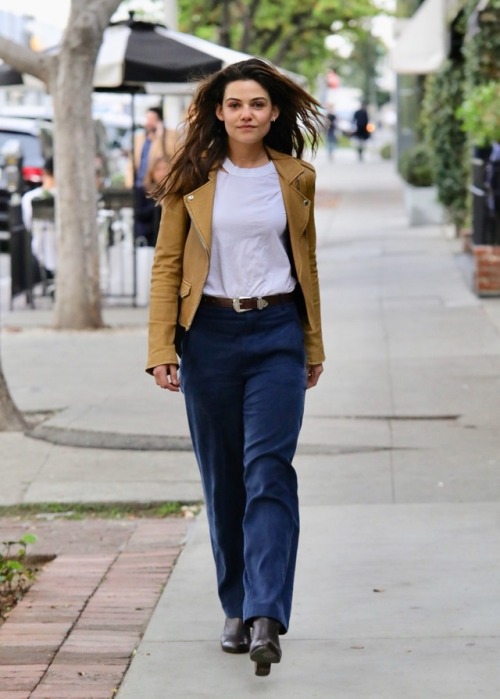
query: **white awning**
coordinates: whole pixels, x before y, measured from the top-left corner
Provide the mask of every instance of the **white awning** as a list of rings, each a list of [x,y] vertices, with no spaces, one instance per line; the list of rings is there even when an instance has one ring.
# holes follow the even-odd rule
[[[389,58],[391,67],[399,74],[426,74],[438,71],[446,59],[449,49],[448,24],[446,20],[446,0],[425,0],[412,17],[399,25],[400,30]]]
[[[399,74],[425,74],[439,71],[448,55],[450,38],[449,26],[466,3],[466,0],[424,0],[411,19],[400,20],[396,26],[396,40],[389,57],[391,67]]]

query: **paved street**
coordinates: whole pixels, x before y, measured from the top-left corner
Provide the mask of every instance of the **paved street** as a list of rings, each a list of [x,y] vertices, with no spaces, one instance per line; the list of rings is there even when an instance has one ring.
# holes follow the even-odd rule
[[[393,165],[370,152],[365,163],[358,163],[353,151],[339,151],[331,164],[318,154],[318,253],[327,359],[320,385],[307,395],[306,416],[296,463],[301,493],[302,529],[294,607],[289,634],[283,638],[283,659],[268,678],[256,678],[248,658],[221,654],[218,643],[223,617],[218,605],[205,514],[199,514],[118,693],[118,699],[212,698],[217,696],[362,699],[496,699],[500,693],[500,558],[500,299],[479,299],[472,293],[470,261],[447,226],[408,227],[401,186]],[[201,486],[189,442],[181,397],[158,390],[144,371],[147,309],[106,308],[107,329],[99,332],[53,332],[50,311],[2,308],[0,346],[3,367],[17,405],[39,422],[35,439],[18,433],[0,434],[1,476],[0,503],[201,500]]]

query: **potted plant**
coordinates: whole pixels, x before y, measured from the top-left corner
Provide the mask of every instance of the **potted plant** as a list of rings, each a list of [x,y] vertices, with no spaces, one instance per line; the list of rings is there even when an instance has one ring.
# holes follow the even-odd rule
[[[444,222],[444,211],[438,200],[431,151],[424,143],[418,143],[404,151],[399,160],[399,171],[404,182],[405,203],[409,218],[410,225],[440,224]]]

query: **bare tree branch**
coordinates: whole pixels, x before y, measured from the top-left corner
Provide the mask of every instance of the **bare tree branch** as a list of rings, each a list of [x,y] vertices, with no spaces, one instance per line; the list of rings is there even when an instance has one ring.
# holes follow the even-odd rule
[[[48,84],[50,72],[50,65],[54,60],[54,56],[49,56],[34,51],[27,46],[23,46],[3,36],[0,36],[0,58],[6,63],[21,73],[27,73]]]
[[[98,42],[95,48],[98,50],[103,33],[111,17],[120,4],[121,0],[89,0],[83,5],[77,0],[72,0],[70,16],[62,42],[69,41],[69,45],[73,48],[91,41],[96,45],[95,32],[95,27],[98,26],[99,32]],[[0,35],[0,58],[12,67],[22,73],[26,73],[35,77],[48,85],[57,61],[57,54],[48,55],[42,52],[35,52],[28,47],[12,41],[6,37]],[[75,19],[72,25],[71,19]]]

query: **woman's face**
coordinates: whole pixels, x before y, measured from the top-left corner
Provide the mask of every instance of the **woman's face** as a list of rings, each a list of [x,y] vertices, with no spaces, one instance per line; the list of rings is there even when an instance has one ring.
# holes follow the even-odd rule
[[[222,104],[218,105],[216,111],[217,118],[224,122],[225,127],[229,140],[240,144],[250,145],[261,143],[270,129],[272,120],[276,119],[279,114],[279,109],[272,105],[269,93],[257,82],[253,80],[238,80],[227,84],[224,94]]]

